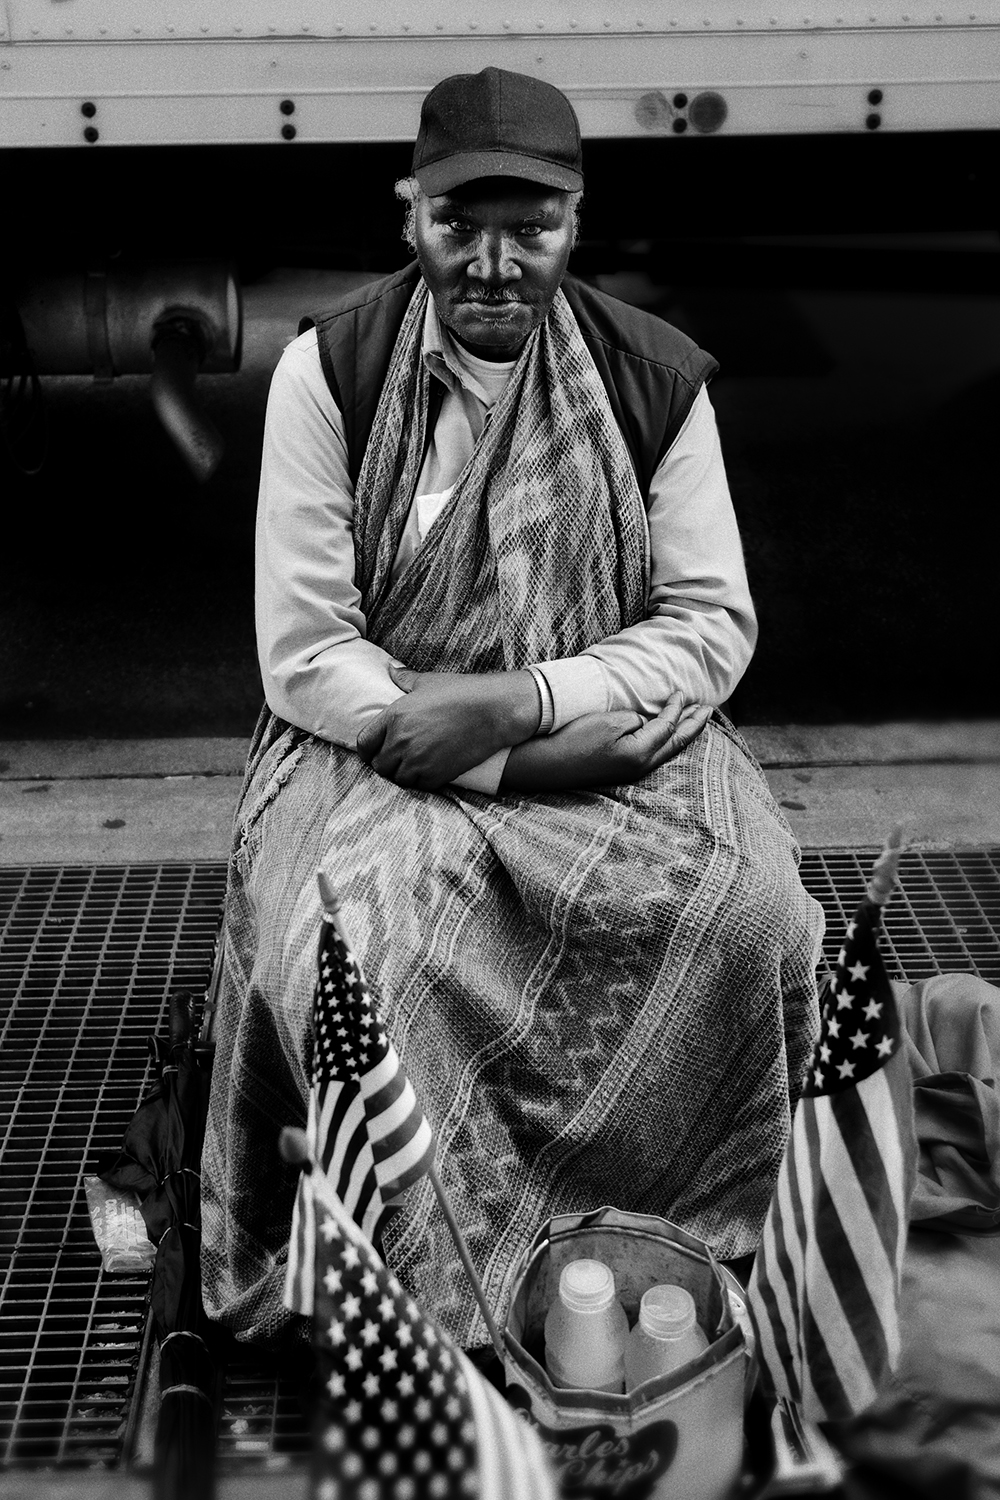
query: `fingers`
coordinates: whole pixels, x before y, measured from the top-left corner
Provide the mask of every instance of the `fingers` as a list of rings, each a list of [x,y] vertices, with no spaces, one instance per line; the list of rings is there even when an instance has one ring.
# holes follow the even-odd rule
[[[711,717],[712,711],[711,706],[699,705],[689,705],[680,715],[673,733],[665,744],[653,756],[648,767],[650,771],[655,769],[677,755],[693,742],[704,729]]]
[[[671,695],[660,714],[623,738],[635,759],[637,779],[662,765],[685,749],[703,731],[713,711],[711,706],[695,704],[684,705],[682,693],[676,692]]]
[[[391,679],[396,686],[408,693],[416,686],[421,674],[394,662],[389,665],[388,672]]]
[[[378,714],[366,725],[362,729],[357,736],[356,745],[357,752],[362,759],[370,764],[381,748],[387,731],[387,718],[384,710]]]
[[[400,736],[395,703],[373,717],[357,736],[356,747],[358,755],[380,776],[402,787],[424,790],[436,790],[451,778],[448,768],[441,769],[438,757],[428,756],[427,750],[415,746],[407,735]]]
[[[629,737],[632,748],[643,761],[655,755],[670,742],[685,712],[683,695],[679,690],[670,694],[663,708],[655,718],[641,723],[638,728],[630,732]]]
[[[378,753],[387,735],[393,706],[391,704],[374,716],[368,724],[362,729],[357,737],[356,744],[357,752],[369,765]],[[422,675],[395,662],[389,662],[388,671],[391,681],[405,693],[410,693]]]

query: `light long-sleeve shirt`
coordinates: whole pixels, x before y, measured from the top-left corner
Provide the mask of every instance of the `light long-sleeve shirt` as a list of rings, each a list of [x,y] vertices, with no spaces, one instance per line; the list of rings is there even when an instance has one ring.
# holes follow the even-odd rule
[[[289,343],[274,373],[268,402],[257,521],[256,616],[259,659],[267,704],[279,717],[353,751],[359,733],[375,714],[402,695],[387,671],[396,658],[368,640],[355,573],[353,498],[343,420],[322,373],[315,329]],[[750,661],[756,638],[756,622],[713,412],[706,390],[702,387],[681,430],[653,476],[647,506],[650,549],[649,617],[571,657],[540,663],[540,692],[549,691],[553,732],[583,714],[628,708],[652,718],[677,688],[688,702],[718,704],[728,697]],[[478,359],[457,344],[439,322],[431,298],[423,336],[423,360],[446,389],[395,559],[396,572],[410,559],[444,507],[514,366]],[[509,751],[505,749],[455,780],[479,791],[496,792]]]

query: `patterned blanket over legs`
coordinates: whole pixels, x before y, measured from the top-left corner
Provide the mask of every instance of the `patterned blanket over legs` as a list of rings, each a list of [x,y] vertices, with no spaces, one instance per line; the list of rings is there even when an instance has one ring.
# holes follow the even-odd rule
[[[379,778],[357,756],[271,721],[261,742],[242,806],[227,909],[226,958],[211,1109],[202,1169],[205,1306],[246,1339],[270,1337],[286,1319],[280,1300],[295,1184],[276,1147],[281,1126],[305,1121],[307,1040],[321,915],[314,873],[322,865],[341,896],[345,924],[418,1098],[438,1135],[441,1172],[494,1308],[500,1310],[517,1258],[546,1217],[607,1204],[671,1218],[729,1258],[754,1249],[781,1158],[789,1122],[789,1095],[804,1067],[815,1024],[813,967],[821,920],[798,880],[793,843],[758,771],[733,737],[713,722],[689,749],[634,788],[527,798],[404,791]],[[468,1347],[486,1336],[427,1180],[390,1227],[385,1246],[390,1263],[421,1304]]]
[[[795,842],[749,752],[719,715],[683,753],[632,787],[529,795],[407,791],[378,776],[354,753],[265,716],[251,752],[231,865],[215,1066],[203,1162],[203,1275],[205,1307],[243,1339],[269,1339],[290,1319],[281,1302],[295,1184],[276,1147],[281,1126],[305,1123],[310,1017],[321,916],[315,874],[322,866],[340,898],[343,920],[416,1095],[438,1137],[438,1166],[494,1309],[500,1314],[518,1257],[547,1217],[606,1205],[669,1217],[729,1258],[755,1248],[785,1144],[791,1104],[817,1025],[814,974],[823,916],[799,883]],[[419,354],[426,289],[419,285],[398,340],[356,491],[355,546],[369,637],[414,670],[495,671],[574,654],[643,618],[648,587],[644,512],[626,448],[572,314],[561,294],[525,349],[449,505],[401,575],[391,570],[423,454],[429,378]],[[414,1295],[465,1347],[485,1342],[485,1331],[426,1179],[386,1231],[386,1259]]]

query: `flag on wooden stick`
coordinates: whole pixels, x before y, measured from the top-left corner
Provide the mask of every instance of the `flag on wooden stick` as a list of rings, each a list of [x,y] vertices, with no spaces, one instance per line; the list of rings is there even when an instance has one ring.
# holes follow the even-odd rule
[[[340,1202],[370,1240],[378,1240],[392,1201],[432,1168],[435,1140],[377,1011],[339,920],[337,899],[323,873],[318,876],[325,915],[321,930],[313,1011],[312,1085],[308,1108],[307,1138],[310,1154],[327,1175]],[[313,1313],[315,1224],[313,1203],[301,1180],[294,1210],[284,1300],[289,1309],[307,1315]]]
[[[807,1072],[749,1287],[749,1303],[757,1333],[760,1360],[774,1394],[796,1401],[809,1421],[842,1419],[857,1413],[874,1401],[882,1377],[895,1367],[900,1353],[899,1293],[916,1159],[911,1077],[902,1048],[897,1007],[878,952],[876,932],[893,886],[902,844],[898,829],[875,865],[866,895],[849,925],[833,978],[821,995],[821,1031]]]
[[[285,1130],[281,1148],[290,1159],[305,1160],[304,1177],[317,1231],[314,1336],[321,1390],[315,1416],[311,1500],[556,1500],[557,1487],[539,1438],[407,1294],[341,1204],[320,1166],[308,1160],[308,1147],[301,1131]]]

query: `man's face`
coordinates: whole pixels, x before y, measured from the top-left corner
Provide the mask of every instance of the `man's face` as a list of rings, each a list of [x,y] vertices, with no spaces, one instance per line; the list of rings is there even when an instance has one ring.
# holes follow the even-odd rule
[[[515,358],[531,332],[545,319],[566,270],[574,233],[572,195],[518,179],[497,177],[477,180],[436,198],[421,197],[417,203],[415,232],[418,261],[442,322],[465,347],[480,357],[500,361]]]

